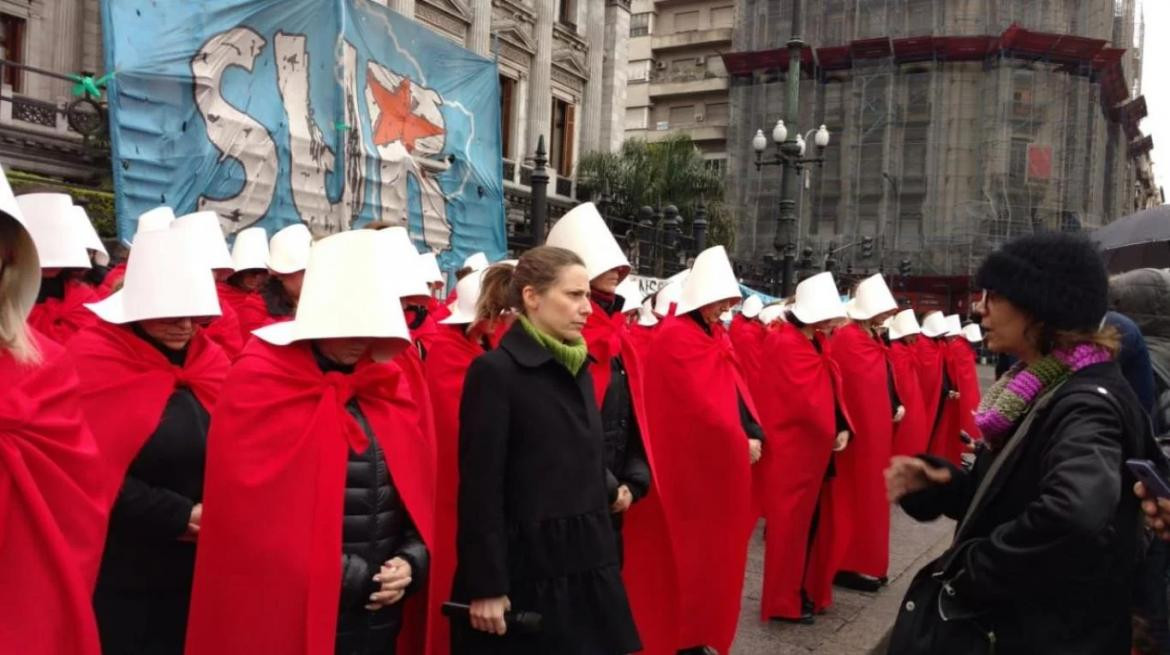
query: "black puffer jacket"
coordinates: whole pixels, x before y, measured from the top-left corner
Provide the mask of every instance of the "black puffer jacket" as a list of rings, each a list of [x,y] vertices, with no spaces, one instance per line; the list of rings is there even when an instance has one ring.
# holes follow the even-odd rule
[[[961,521],[952,548],[919,572],[908,591],[890,640],[891,655],[998,653],[1002,655],[1125,655],[1130,649],[1130,601],[1137,567],[1144,545],[1138,501],[1132,492],[1134,480],[1123,463],[1128,458],[1157,458],[1143,409],[1114,362],[1085,367],[1037,407],[1025,434],[1013,436],[998,454],[984,449],[969,472],[951,467],[953,481],[903,498],[902,507],[917,520],[933,520],[942,514]],[[935,466],[950,466],[943,460],[933,459]]]
[[[1129,317],[1140,329],[1149,352],[1150,363],[1154,373],[1155,389],[1153,420],[1157,430],[1162,436],[1170,436],[1170,359],[1170,271],[1148,268],[1131,271],[1115,277],[1110,283],[1110,304],[1113,309]]]
[[[393,655],[396,639],[402,625],[403,601],[373,612],[364,609],[370,595],[380,588],[372,579],[385,562],[395,557],[401,557],[411,564],[413,581],[407,591],[407,597],[425,587],[429,563],[429,555],[394,485],[387,463],[394,453],[384,453],[355,399],[346,408],[362,427],[371,445],[362,453],[350,451],[347,468],[342,537],[342,582],[336,646],[336,655]],[[350,369],[336,365],[318,355],[318,362],[322,369],[345,372]]]

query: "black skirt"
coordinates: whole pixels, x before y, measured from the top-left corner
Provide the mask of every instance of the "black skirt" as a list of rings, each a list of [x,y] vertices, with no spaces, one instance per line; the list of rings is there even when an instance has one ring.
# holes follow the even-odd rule
[[[458,619],[452,622],[452,652],[457,655],[549,655],[623,655],[642,650],[621,577],[612,525],[608,512],[602,511],[574,517],[542,521],[536,524],[512,526],[509,536],[510,599],[513,610],[537,612],[542,616],[541,631],[535,634],[509,634],[499,637],[472,629],[465,620]],[[612,554],[599,561],[598,553]]]

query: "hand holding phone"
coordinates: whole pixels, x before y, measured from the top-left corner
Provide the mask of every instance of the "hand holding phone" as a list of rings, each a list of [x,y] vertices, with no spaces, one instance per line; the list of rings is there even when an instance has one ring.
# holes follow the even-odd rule
[[[1157,498],[1170,499],[1170,486],[1151,461],[1142,459],[1131,459],[1126,461],[1126,465],[1134,475],[1144,486],[1148,493]]]

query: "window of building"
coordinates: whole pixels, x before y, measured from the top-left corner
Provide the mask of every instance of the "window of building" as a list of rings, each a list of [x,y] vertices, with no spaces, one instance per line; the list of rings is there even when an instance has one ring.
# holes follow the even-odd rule
[[[550,158],[550,162],[561,177],[570,177],[573,170],[575,123],[575,105],[554,96],[553,101],[553,131]]]
[[[651,32],[651,20],[652,12],[644,12],[631,15],[630,30],[629,37],[649,36]]]
[[[10,62],[23,63],[25,27],[25,19],[5,14],[0,14],[0,58]],[[21,71],[11,67],[5,67],[3,74],[3,83],[11,86],[15,92],[21,92]]]
[[[502,154],[505,159],[512,159],[514,154],[512,142],[513,124],[515,120],[514,111],[516,100],[515,93],[516,81],[503,75],[499,75],[501,109],[500,109]]]
[[[629,107],[626,110],[625,129],[630,130],[647,129],[649,125],[649,107]]]
[[[727,158],[719,158],[705,159],[704,164],[706,169],[721,176],[725,176],[727,169]]]
[[[627,66],[628,76],[628,81],[631,82],[645,81],[649,80],[652,66],[652,60],[647,59],[630,61]]]
[[[727,125],[729,117],[729,103],[707,103],[705,106],[705,122],[715,125]]]
[[[560,0],[560,9],[557,22],[570,27],[576,32],[576,0]]]
[[[733,27],[734,23],[734,5],[728,5],[712,8],[710,19],[712,28],[726,28]]]
[[[674,106],[669,109],[669,120],[671,127],[676,127],[693,124],[695,117],[695,105],[684,105],[682,106]]]
[[[679,12],[674,15],[674,27],[676,32],[693,31],[699,29],[699,11],[693,11]]]

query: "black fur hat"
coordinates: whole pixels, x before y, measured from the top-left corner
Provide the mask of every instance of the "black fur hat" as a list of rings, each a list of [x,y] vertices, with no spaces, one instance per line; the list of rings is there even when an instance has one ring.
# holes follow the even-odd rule
[[[975,278],[976,287],[995,292],[1052,329],[1076,331],[1096,331],[1106,313],[1109,288],[1107,274],[1097,246],[1082,234],[1047,232],[1016,237],[986,257]]]

